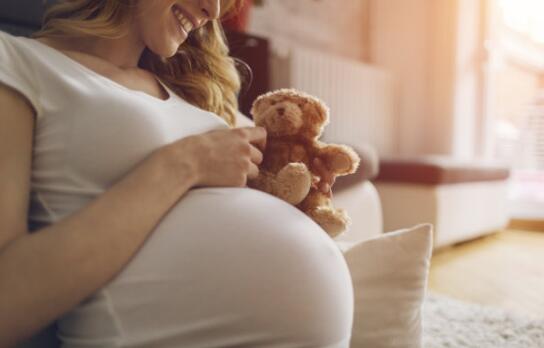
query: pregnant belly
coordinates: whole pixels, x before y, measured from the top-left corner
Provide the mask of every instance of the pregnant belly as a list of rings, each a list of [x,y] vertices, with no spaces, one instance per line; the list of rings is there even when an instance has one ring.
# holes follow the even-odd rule
[[[286,337],[307,325],[308,332],[330,332],[336,327],[338,332],[351,327],[353,295],[350,276],[343,258],[335,244],[318,225],[296,208],[277,198],[262,192],[247,188],[202,188],[189,191],[165,216],[141,249],[119,275],[94,299],[102,305],[86,305],[91,312],[100,309],[113,315],[117,326],[121,326],[125,339],[134,342],[152,337],[175,341],[192,337],[197,341],[213,334],[236,339],[253,336],[256,331],[263,335],[273,335],[275,330]],[[316,327],[308,318],[323,318],[327,328]],[[79,320],[82,316],[103,321],[104,315],[89,314],[81,310]],[[94,327],[91,322],[85,326]]]
[[[244,264],[250,263],[256,266],[260,262],[273,262],[279,267],[284,266],[297,267],[290,263],[289,255],[304,253],[316,253],[322,258],[337,258],[339,253],[333,242],[316,223],[296,208],[274,196],[249,188],[201,188],[191,190],[177,203],[161,221],[143,247],[124,272],[125,277],[148,275],[185,276],[180,270],[189,267],[203,271],[207,271],[215,267],[222,267],[225,277],[232,276],[240,277],[236,269]]]

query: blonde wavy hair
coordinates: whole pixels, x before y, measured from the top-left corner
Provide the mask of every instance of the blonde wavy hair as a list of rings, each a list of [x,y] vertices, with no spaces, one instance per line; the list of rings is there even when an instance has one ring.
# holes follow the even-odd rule
[[[212,20],[202,27],[192,32],[173,57],[163,58],[146,49],[140,59],[138,66],[153,73],[178,95],[193,105],[216,114],[223,118],[231,127],[235,126],[238,107],[237,96],[240,90],[241,83],[234,59],[230,57],[223,29],[219,20]],[[62,36],[83,37],[88,35],[112,39],[126,36],[130,11],[134,8],[137,1],[150,1],[148,0],[61,0],[49,7],[45,14],[41,30],[33,34],[33,37]],[[221,0],[221,18],[232,15],[241,5],[242,0]]]

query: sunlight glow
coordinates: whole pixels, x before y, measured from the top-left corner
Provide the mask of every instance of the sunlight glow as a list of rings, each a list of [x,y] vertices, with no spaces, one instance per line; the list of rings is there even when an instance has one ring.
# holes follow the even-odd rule
[[[544,22],[542,19],[544,15],[544,0],[499,0],[499,4],[505,24],[512,29],[528,36],[533,40],[539,43],[544,43]]]

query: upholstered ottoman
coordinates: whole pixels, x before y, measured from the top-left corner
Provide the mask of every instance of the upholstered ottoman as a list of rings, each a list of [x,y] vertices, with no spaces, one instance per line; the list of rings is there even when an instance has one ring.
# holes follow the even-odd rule
[[[450,158],[436,157],[425,157],[413,159],[384,159],[380,161],[380,171],[374,182],[381,200],[384,219],[384,230],[390,231],[420,223],[432,223],[435,228],[434,244],[435,248],[470,239],[504,228],[509,220],[507,204],[507,183],[510,169],[500,165],[471,162],[459,162]]]

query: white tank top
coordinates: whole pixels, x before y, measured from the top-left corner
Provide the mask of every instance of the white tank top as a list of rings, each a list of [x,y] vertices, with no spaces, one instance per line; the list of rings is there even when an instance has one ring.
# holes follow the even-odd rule
[[[347,347],[352,326],[353,292],[349,272],[338,248],[318,225],[298,209],[272,195],[245,187],[207,187],[189,191],[162,219],[140,250],[115,278],[60,319],[58,325],[63,347],[209,347],[222,345],[263,347],[276,346]],[[0,80],[25,95],[37,111],[32,179],[32,195],[31,222],[43,224],[51,223],[83,207],[158,147],[186,136],[229,126],[217,115],[199,109],[182,100],[166,87],[171,97],[165,101],[126,88],[96,73],[39,41],[0,34]]]
[[[36,124],[34,137],[29,223],[31,230],[54,222],[78,210],[102,193],[154,150],[168,143],[193,134],[229,127],[225,120],[213,113],[202,110],[185,101],[161,82],[170,95],[165,101],[140,91],[132,90],[95,72],[60,52],[36,40],[23,37],[16,37],[0,31],[0,82],[13,88],[26,97],[36,111]]]

